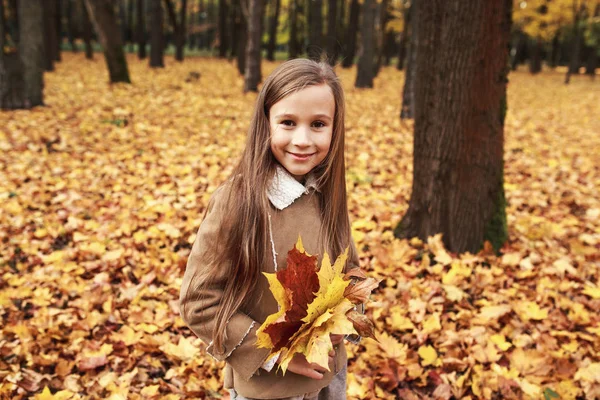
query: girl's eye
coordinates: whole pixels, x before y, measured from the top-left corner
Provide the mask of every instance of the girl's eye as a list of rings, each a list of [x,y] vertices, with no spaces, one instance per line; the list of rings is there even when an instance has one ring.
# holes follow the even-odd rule
[[[314,123],[313,121],[313,126],[317,128],[321,128],[325,126],[325,125],[326,124],[321,121],[315,121]]]
[[[285,121],[281,121],[280,124],[287,126],[293,126],[294,124],[294,122],[290,120],[283,120]]]

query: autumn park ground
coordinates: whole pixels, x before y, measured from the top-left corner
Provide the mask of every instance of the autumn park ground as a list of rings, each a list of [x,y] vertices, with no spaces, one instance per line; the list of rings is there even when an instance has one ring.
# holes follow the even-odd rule
[[[217,59],[189,58],[181,65],[168,58],[166,69],[153,70],[130,54],[128,58],[133,85],[109,85],[103,58],[98,53],[94,61],[66,53],[54,72],[45,74],[45,107],[0,113],[0,398],[70,399],[81,398],[229,398],[221,387],[220,364],[215,362],[178,316],[178,295],[186,260],[211,192],[228,176],[243,144],[256,94],[242,94],[243,83],[233,63]],[[391,231],[408,207],[412,176],[412,122],[401,122],[398,118],[404,74],[391,67],[382,69],[372,90],[354,89],[355,69],[339,70],[347,97],[347,178],[353,233],[360,251],[362,268],[381,281],[366,309],[376,325],[379,343],[367,338],[359,345],[349,344],[348,398],[353,399],[481,398],[600,399],[600,81],[578,76],[567,86],[561,73],[548,71],[534,77],[523,71],[510,73],[505,136],[505,180],[509,237],[500,257],[484,252],[476,255],[447,253],[438,235],[425,242],[393,239]],[[263,75],[267,75],[277,63],[263,63]]]

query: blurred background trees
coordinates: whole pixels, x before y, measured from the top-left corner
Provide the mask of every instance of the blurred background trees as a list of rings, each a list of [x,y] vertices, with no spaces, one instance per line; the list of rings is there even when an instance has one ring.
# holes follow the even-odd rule
[[[179,62],[186,56],[212,56],[236,60],[240,74],[246,75],[247,46],[258,46],[260,56],[271,61],[299,57],[328,60],[332,64],[347,67],[358,64],[356,84],[360,87],[370,87],[380,68],[394,65],[399,69],[406,69],[410,82],[411,72],[411,44],[415,39],[412,14],[415,0],[152,0],[102,0],[114,10],[98,25],[84,0],[45,0],[42,4],[44,41],[43,50],[44,70],[52,71],[55,62],[60,62],[60,51],[85,51],[86,57],[91,58],[94,51],[107,51],[107,66],[114,65],[115,43],[126,53],[137,53],[142,60],[150,50],[149,66],[164,67],[163,54],[173,54]],[[513,24],[510,34],[510,65],[513,70],[522,66],[534,74],[545,68],[562,68],[567,84],[571,75],[582,73],[594,76],[600,54],[600,0],[513,0]],[[16,53],[21,33],[18,11],[20,0],[3,0],[2,25],[4,54]],[[260,31],[256,33],[259,43],[248,41],[248,31],[254,27],[247,20],[255,5],[260,9]],[[406,103],[402,108],[402,114],[410,119],[410,90],[405,90]],[[123,81],[123,75],[110,72],[110,82]],[[115,29],[114,34],[101,35],[104,24]],[[260,64],[252,60],[249,65],[253,75],[260,76],[255,70]],[[103,44],[102,38],[111,40]]]

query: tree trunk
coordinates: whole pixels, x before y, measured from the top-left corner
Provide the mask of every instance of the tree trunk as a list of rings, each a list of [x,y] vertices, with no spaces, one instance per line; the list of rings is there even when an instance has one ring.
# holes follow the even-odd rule
[[[300,47],[298,41],[298,17],[297,19],[298,11],[298,0],[290,0],[289,7],[290,34],[289,43],[289,59],[297,58],[300,51]]]
[[[322,50],[322,42],[323,30],[322,28],[323,20],[322,12],[323,4],[322,0],[311,0],[308,11],[309,21],[309,41],[307,49],[307,54],[310,59],[320,61]]]
[[[384,54],[385,32],[385,25],[387,21],[387,8],[388,0],[381,0],[381,2],[377,2],[376,8],[375,27],[374,32],[375,34],[376,52],[374,72],[374,76],[378,76],[383,60]]]
[[[555,68],[558,64],[559,46],[560,42],[559,41],[559,35],[558,31],[557,31],[552,40],[551,53],[549,59],[549,65],[551,68]]]
[[[512,0],[485,2],[474,0],[432,0],[412,15],[418,19],[418,45],[416,71],[416,103],[412,192],[408,211],[396,228],[394,236],[404,238],[419,237],[422,241],[441,232],[445,247],[453,252],[469,252],[476,254],[487,239],[497,252],[507,239],[505,200],[503,185],[503,161],[504,121],[506,110],[507,65],[510,34]]]
[[[280,9],[280,0],[272,0],[270,8],[274,8],[274,10],[271,10],[271,13],[269,21],[269,39],[267,47],[267,54],[266,58],[270,61],[274,61],[277,42],[277,32],[278,24]]]
[[[9,0],[7,4],[10,15],[9,21],[5,20],[5,25],[4,32],[9,34],[15,44],[18,44],[19,40],[19,22],[18,7],[17,0]]]
[[[134,48],[134,44],[135,40],[134,35],[133,17],[134,11],[134,1],[136,0],[128,0],[127,23],[127,33],[129,45],[129,52],[133,54]]]
[[[151,0],[151,11],[152,15],[150,33],[150,67],[164,67],[164,63],[163,35],[163,16],[161,2],[160,0]]]
[[[327,28],[326,47],[328,63],[332,66],[335,65],[339,56],[339,48],[337,40],[336,27],[338,17],[337,16],[337,0],[328,0],[328,19]]]
[[[248,36],[246,48],[246,61],[244,79],[244,92],[253,91],[258,91],[258,85],[261,81],[262,77],[261,72],[261,55],[260,51],[261,39],[261,28],[264,5],[264,0],[249,0],[247,12],[248,28]]]
[[[420,0],[412,0],[410,8],[410,22],[409,26],[410,34],[408,56],[407,64],[406,68],[401,110],[400,119],[413,119],[415,115],[415,99],[416,65],[418,53],[419,39],[420,41],[418,28],[419,20],[418,14],[421,6]]]
[[[136,11],[137,15],[136,28],[136,39],[138,46],[138,57],[140,60],[146,58],[146,44],[145,17],[145,0],[137,0]]]
[[[541,38],[538,37],[535,42],[531,42],[531,54],[529,66],[529,70],[531,74],[535,74],[540,73],[542,69],[541,60],[541,55],[542,47]]]
[[[397,70],[403,70],[404,68],[407,50],[410,43],[409,38],[409,34],[411,23],[411,13],[412,7],[409,7],[403,10],[403,17],[404,25],[403,30],[400,37],[398,51]]]
[[[374,27],[376,12],[376,5],[374,0],[364,0],[363,5],[363,14],[361,28],[361,35],[362,41],[361,45],[362,49],[361,55],[358,62],[358,70],[355,87],[360,88],[373,88],[374,68]]]
[[[583,38],[582,37],[582,33],[579,24],[581,15],[584,9],[584,1],[582,1],[578,7],[577,0],[573,0],[573,13],[574,17],[573,26],[573,41],[570,61],[568,69],[565,78],[565,84],[569,83],[572,74],[579,74],[579,70],[581,62],[580,60],[580,56]]]
[[[598,51],[596,48],[592,47],[589,54],[586,65],[586,75],[588,75],[593,79],[595,76],[595,71],[597,67],[598,61]]]
[[[72,51],[74,53],[78,52],[77,46],[75,44],[75,38],[76,32],[75,23],[73,15],[73,5],[72,0],[66,0],[66,7],[67,29],[67,33],[68,41]]]
[[[49,72],[54,70],[55,51],[56,31],[54,12],[54,8],[56,5],[55,0],[44,0],[42,3],[43,14],[44,46],[44,69]]]
[[[114,4],[113,0],[84,0],[90,17],[104,50],[105,58],[109,72],[110,82],[112,83],[121,82],[130,83],[129,74],[120,33],[121,31],[118,24],[114,9]]]
[[[219,57],[226,58],[229,44],[228,36],[227,21],[228,11],[227,4],[226,0],[219,0]]]
[[[238,28],[235,29],[239,32],[239,38],[237,44],[237,67],[240,74],[244,75],[246,67],[246,50],[248,39],[248,30],[247,17],[243,11],[240,3],[236,3],[236,20],[238,24]]]
[[[352,0],[350,8],[349,22],[347,26],[344,51],[342,65],[343,68],[348,68],[354,64],[354,59],[356,55],[356,49],[358,28],[360,13],[360,5],[358,0]]]
[[[62,42],[62,23],[61,0],[54,0],[54,8],[55,30],[55,35],[54,48],[53,52],[55,61],[60,62],[61,60],[61,48],[60,46]]]
[[[18,23],[20,31],[17,53],[4,54],[4,43],[6,28],[3,18],[0,22],[0,109],[12,109],[23,108],[27,109],[43,104],[43,98],[44,46],[43,32],[44,18],[42,0],[30,0],[18,2]],[[4,3],[0,1],[0,13],[4,14]]]
[[[82,9],[82,34],[84,42],[85,48],[86,59],[93,60],[93,48],[91,43],[92,37],[92,32],[91,23],[88,11],[85,5],[85,0],[80,0],[80,4]]]

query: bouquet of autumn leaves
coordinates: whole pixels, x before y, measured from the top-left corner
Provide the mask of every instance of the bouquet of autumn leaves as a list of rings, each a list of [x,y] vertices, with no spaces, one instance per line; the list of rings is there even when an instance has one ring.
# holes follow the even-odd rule
[[[317,271],[317,257],[305,252],[300,236],[293,250],[288,252],[286,269],[273,273],[264,273],[268,280],[271,291],[279,306],[279,311],[267,317],[257,332],[257,347],[271,349],[270,358],[280,354],[279,368],[285,372],[295,353],[302,353],[310,363],[315,363],[329,370],[328,363],[328,354],[333,348],[329,334],[360,334],[361,336],[374,338],[372,322],[364,315],[355,310],[355,306],[365,302],[373,289],[380,283],[373,278],[369,278],[357,267],[346,274],[342,273],[348,256],[348,248],[337,259],[332,266],[328,253],[323,256],[321,268]]]

